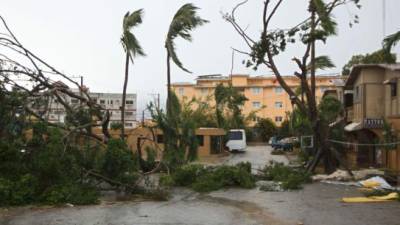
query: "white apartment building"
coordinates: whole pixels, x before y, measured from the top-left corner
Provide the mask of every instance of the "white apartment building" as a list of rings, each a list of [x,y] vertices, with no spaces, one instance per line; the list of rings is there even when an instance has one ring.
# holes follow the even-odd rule
[[[121,111],[120,107],[122,106],[122,93],[105,93],[89,92],[89,96],[99,104],[110,112],[110,125],[114,123],[120,123],[121,119]],[[128,93],[126,94],[125,115],[125,128],[132,128],[136,127],[138,122],[136,118],[137,114],[137,94]],[[63,105],[59,103],[56,99],[50,99],[49,109],[45,115],[41,115],[45,118],[50,122],[55,123],[65,123],[66,111]],[[79,106],[80,103],[78,99],[72,99],[67,96],[63,96],[66,102],[68,102],[72,107]],[[79,93],[79,90],[73,90],[74,92]],[[41,110],[38,109],[39,115]]]
[[[94,100],[99,104],[110,111],[110,124],[115,123],[120,123],[121,119],[121,114],[122,98],[122,94],[118,93],[89,93],[90,97]],[[137,98],[136,94],[130,94],[126,93],[125,110],[125,128],[131,128],[136,127],[137,122],[136,118],[137,114]]]

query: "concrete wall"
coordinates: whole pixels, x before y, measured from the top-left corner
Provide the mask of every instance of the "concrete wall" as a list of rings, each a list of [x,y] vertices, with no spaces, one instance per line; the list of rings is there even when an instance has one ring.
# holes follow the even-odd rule
[[[147,146],[153,149],[157,150],[157,159],[161,158],[162,151],[164,150],[164,144],[159,142],[158,138],[158,135],[163,135],[161,130],[157,129],[153,129],[153,133],[149,128],[138,127],[133,129],[126,129],[125,133],[126,133],[127,137],[126,141],[127,141],[128,146],[132,151],[137,152],[137,142],[139,137],[141,137],[141,145],[142,153],[146,158],[146,154],[145,150]],[[211,137],[215,136],[219,137],[225,135],[226,132],[222,129],[216,128],[200,128],[196,130],[196,135],[200,135],[204,137],[203,145],[198,147],[198,156],[202,157],[211,156]],[[111,135],[115,138],[119,138],[121,132],[117,130],[112,130],[114,131],[110,131]],[[98,134],[102,134],[100,129],[95,129],[94,133]],[[223,149],[221,148],[221,154]]]

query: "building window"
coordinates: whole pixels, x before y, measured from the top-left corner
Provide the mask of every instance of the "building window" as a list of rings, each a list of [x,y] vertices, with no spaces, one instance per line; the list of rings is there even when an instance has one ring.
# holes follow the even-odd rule
[[[199,146],[204,146],[204,136],[202,135],[196,135],[196,136],[198,143]]]
[[[281,116],[276,116],[275,118],[275,122],[282,122],[283,121],[283,117]]]
[[[181,86],[178,90],[179,95],[183,95],[184,93],[184,88],[182,87]]]
[[[394,83],[390,83],[391,98],[392,97],[396,97],[397,95],[397,82],[392,82]]]
[[[157,138],[157,143],[161,144],[162,142],[163,144],[163,135],[157,135],[156,140]]]
[[[262,88],[258,87],[255,87],[251,88],[252,93],[255,95],[261,94],[262,92]]]
[[[113,100],[111,100],[110,99],[109,104],[113,105]]]
[[[207,95],[208,93],[208,89],[206,88],[201,88],[200,91],[202,95]]]
[[[283,108],[283,102],[275,102],[275,108]]]
[[[253,108],[257,109],[261,108],[261,103],[257,101],[258,102],[252,102],[252,104]]]
[[[125,112],[125,115],[128,116],[132,116],[133,114],[133,112],[131,111]]]
[[[274,89],[275,93],[279,93],[278,94],[283,92],[283,88],[281,87],[275,87]]]
[[[134,105],[133,100],[126,100],[126,104],[129,105],[133,105],[133,103]]]
[[[100,104],[105,104],[105,100],[101,99],[100,100]]]
[[[361,93],[360,86],[356,86],[354,93],[354,102],[357,102],[362,99],[359,98],[361,97]]]
[[[133,123],[125,123],[125,127],[133,127]]]

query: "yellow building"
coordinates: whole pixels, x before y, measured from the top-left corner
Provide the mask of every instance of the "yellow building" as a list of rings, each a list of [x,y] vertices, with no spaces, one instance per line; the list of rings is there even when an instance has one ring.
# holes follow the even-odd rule
[[[351,146],[350,156],[352,164],[362,167],[377,166],[382,166],[398,174],[400,170],[400,145],[395,145],[389,151],[382,146],[375,144],[383,141],[385,132],[384,127],[385,122],[390,124],[393,138],[390,142],[397,142],[400,129],[400,97],[398,91],[400,88],[400,64],[373,64],[369,65],[360,65],[354,66],[346,82],[344,89],[344,104],[346,108],[346,120],[349,124],[344,128],[348,133],[347,137],[353,139],[354,145]]]
[[[157,160],[159,160],[164,149],[164,138],[162,130],[154,128],[154,129],[147,128],[141,127],[137,127],[132,129],[125,129],[126,138],[126,142],[128,146],[132,151],[136,152],[141,145],[142,153],[146,158],[145,148],[148,147],[157,150]],[[226,134],[226,131],[220,128],[198,128],[195,132],[196,136],[198,140],[198,148],[197,154],[200,159],[208,156],[221,154],[226,153],[224,150],[223,138]],[[110,133],[113,138],[120,138],[120,130],[110,130]],[[93,129],[93,132],[101,136],[103,135],[101,129]],[[138,145],[138,141],[141,143]]]
[[[286,119],[286,113],[292,110],[291,102],[288,95],[279,84],[275,76],[257,76],[253,77],[248,75],[235,75],[231,76],[211,75],[206,75],[197,77],[195,84],[189,83],[173,83],[172,88],[175,92],[180,100],[185,98],[190,99],[194,97],[204,100],[210,95],[211,106],[214,100],[213,95],[216,86],[221,83],[227,85],[231,82],[232,86],[240,90],[248,99],[244,106],[243,111],[245,115],[255,110],[259,110],[257,114],[258,118],[271,118],[278,126]],[[338,76],[318,76],[316,79],[316,91],[317,101],[321,100],[324,91],[337,88],[332,81],[341,78]],[[289,86],[294,90],[298,89],[300,85],[299,79],[293,76],[284,76],[284,79]]]

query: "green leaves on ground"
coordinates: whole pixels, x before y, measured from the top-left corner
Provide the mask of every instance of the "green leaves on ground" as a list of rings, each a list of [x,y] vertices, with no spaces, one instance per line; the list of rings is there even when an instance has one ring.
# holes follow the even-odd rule
[[[259,176],[258,174],[258,179],[265,180],[273,181],[281,183],[281,187],[286,190],[291,190],[298,189],[302,188],[302,184],[311,182],[311,175],[302,169],[292,168],[281,163],[271,162],[271,164],[266,166],[261,170]]]
[[[213,167],[206,167],[202,165],[198,165],[194,164],[188,165],[183,166],[175,171],[171,176],[163,176],[160,180],[160,185],[171,186],[179,186],[190,187],[194,190],[198,192],[208,192],[217,190],[223,188],[231,187],[252,188],[255,186],[255,179],[251,173],[251,163],[240,163],[234,166],[230,166],[226,165]]]

